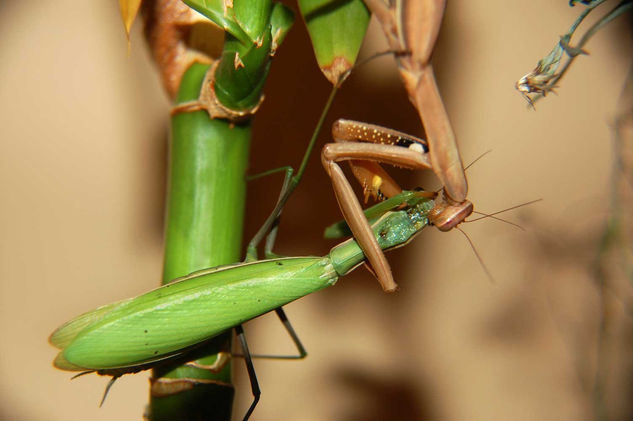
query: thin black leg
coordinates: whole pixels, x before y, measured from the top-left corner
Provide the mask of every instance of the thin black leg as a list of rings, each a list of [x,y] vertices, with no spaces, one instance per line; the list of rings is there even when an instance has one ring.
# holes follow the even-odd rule
[[[100,402],[99,407],[102,407],[106,399],[111,388],[115,382],[119,377],[120,376],[112,376],[112,377],[106,386],[103,396]]]
[[[238,324],[235,328],[236,334],[240,342],[245,360],[251,386],[252,393],[254,398],[253,401],[245,415],[242,421],[247,421],[254,410],[261,396],[261,391],[257,379],[251,356],[248,347],[244,332],[242,326]]]
[[[294,344],[298,353],[297,355],[285,355],[263,354],[251,354],[250,357],[254,359],[271,359],[292,360],[303,359],[307,356],[307,352],[282,307],[278,307],[275,311]],[[243,354],[234,353],[232,357],[244,357]]]
[[[296,347],[299,355],[291,356],[285,356],[285,359],[302,359],[307,356],[307,352],[295,331],[282,307],[278,307],[275,311],[278,317],[284,326]]]

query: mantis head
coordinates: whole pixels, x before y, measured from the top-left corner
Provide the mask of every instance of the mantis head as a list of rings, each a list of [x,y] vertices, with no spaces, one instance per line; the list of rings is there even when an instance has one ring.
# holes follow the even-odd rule
[[[462,202],[454,202],[445,192],[443,188],[435,200],[435,205],[428,215],[430,223],[443,232],[448,231],[454,228],[462,222],[473,212],[473,205],[470,201],[466,200]]]

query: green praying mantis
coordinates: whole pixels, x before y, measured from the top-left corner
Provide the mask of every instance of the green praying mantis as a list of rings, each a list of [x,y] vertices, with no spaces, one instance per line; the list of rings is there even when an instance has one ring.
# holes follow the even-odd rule
[[[275,309],[286,326],[302,357],[307,355],[281,309],[283,305],[336,283],[339,277],[351,272],[364,261],[365,257],[357,242],[350,239],[334,247],[325,257],[286,257],[239,264],[198,271],[140,296],[106,305],[74,318],[56,330],[50,337],[50,343],[60,350],[53,364],[58,368],[70,371],[92,372],[113,377],[105,393],[116,379],[123,374],[138,372],[178,358],[188,361],[195,350],[221,332],[235,328],[241,343],[251,380],[254,400],[244,418],[248,419],[259,399],[259,389],[241,324]],[[375,221],[372,225],[373,234],[381,249],[385,250],[405,245],[429,223],[428,216],[433,207],[433,201],[423,192],[406,191],[369,209],[367,216]]]
[[[127,371],[135,371],[143,366],[180,355],[219,333],[309,294],[335,284],[340,276],[344,276],[360,265],[366,258],[355,240],[350,239],[331,249],[328,255],[321,257],[286,257],[225,266],[198,271],[137,297],[106,305],[76,317],[59,328],[51,335],[50,342],[60,350],[54,362],[55,367],[71,371],[95,371],[101,374],[116,374]],[[428,223],[428,215],[434,204],[423,192],[405,191],[399,195],[370,209],[368,215],[384,214],[371,225],[374,235],[383,250],[403,246]]]

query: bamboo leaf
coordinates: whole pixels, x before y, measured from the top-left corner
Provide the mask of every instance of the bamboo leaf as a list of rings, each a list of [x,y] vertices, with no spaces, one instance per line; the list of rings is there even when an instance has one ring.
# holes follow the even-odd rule
[[[272,55],[276,51],[277,47],[282,43],[294,22],[294,15],[290,9],[280,3],[274,3],[270,18],[272,38]]]
[[[271,0],[233,0],[234,18],[241,28],[248,34],[249,38],[255,40],[258,44],[269,22],[272,5]]]
[[[183,0],[185,4],[207,17],[214,23],[222,28],[245,45],[253,44],[256,40],[248,35],[241,26],[235,17],[235,10],[231,2],[224,0]]]
[[[356,59],[368,25],[370,14],[364,3],[360,0],[343,1],[337,0],[299,0],[299,6],[309,32],[319,67],[329,81],[335,85],[341,76],[352,67]]]

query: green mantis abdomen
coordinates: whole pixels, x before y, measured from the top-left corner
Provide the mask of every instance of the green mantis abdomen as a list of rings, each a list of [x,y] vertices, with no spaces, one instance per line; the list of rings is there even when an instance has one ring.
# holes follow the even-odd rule
[[[61,351],[55,364],[63,369],[98,370],[134,366],[168,358],[221,332],[306,295],[334,284],[339,279],[328,257],[301,257],[269,260],[211,270],[207,274],[198,272],[133,299],[112,306],[111,311],[95,310],[94,322],[75,324],[71,321],[56,331],[51,337],[51,342],[56,345],[59,337],[72,338],[70,345]],[[91,313],[80,316],[83,320],[90,319]]]

